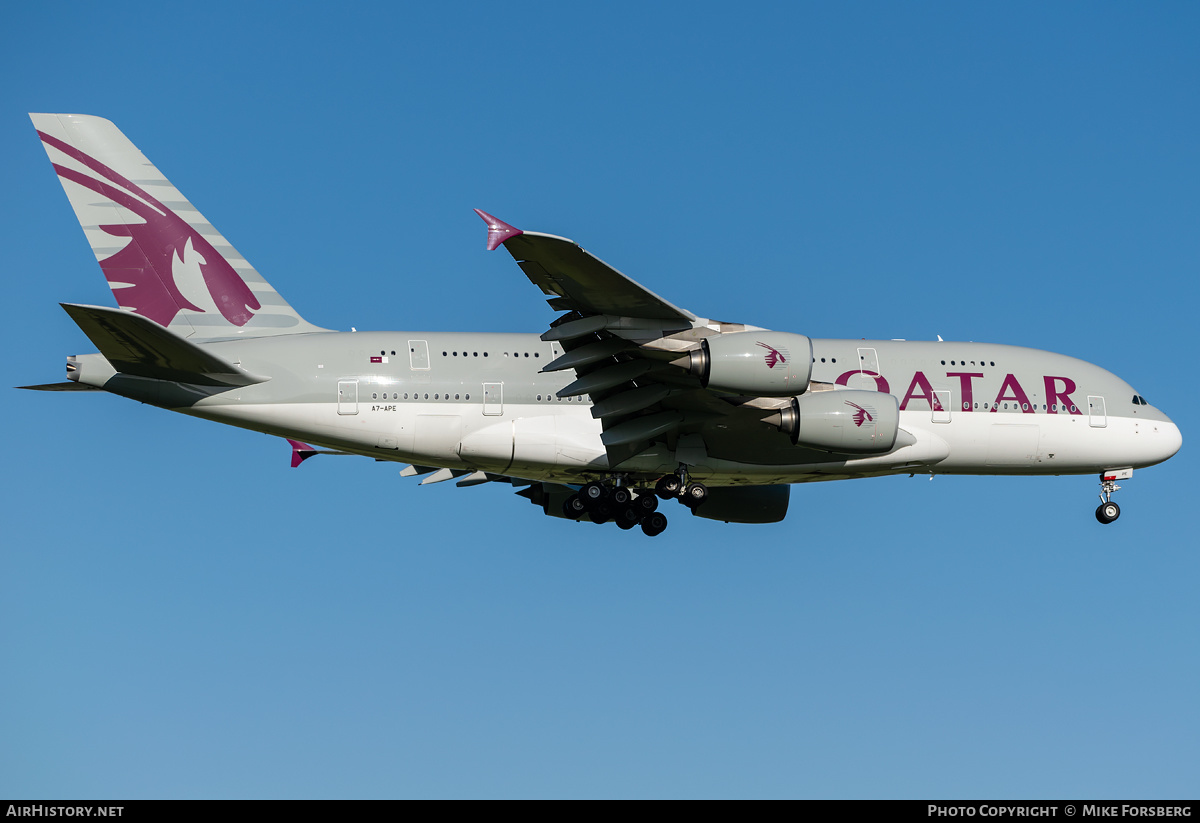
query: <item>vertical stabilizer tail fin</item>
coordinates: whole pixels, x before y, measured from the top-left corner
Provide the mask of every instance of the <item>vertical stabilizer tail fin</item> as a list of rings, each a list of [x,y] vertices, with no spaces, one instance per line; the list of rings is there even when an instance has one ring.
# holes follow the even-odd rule
[[[99,117],[70,114],[30,114],[31,119],[120,308],[158,322],[184,338],[204,339],[303,333],[323,330],[305,321],[162,174],[112,122]]]

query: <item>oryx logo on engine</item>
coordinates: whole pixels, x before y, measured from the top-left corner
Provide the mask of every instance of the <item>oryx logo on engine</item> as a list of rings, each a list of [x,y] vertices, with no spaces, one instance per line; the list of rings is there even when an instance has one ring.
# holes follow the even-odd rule
[[[764,357],[767,367],[772,369],[778,364],[786,364],[787,360],[785,354],[778,349],[762,342],[758,342],[757,345],[767,349],[768,353]]]
[[[856,426],[861,428],[866,422],[873,422],[874,418],[873,413],[866,408],[850,401],[845,401],[845,404],[858,410],[853,414],[853,419]]]

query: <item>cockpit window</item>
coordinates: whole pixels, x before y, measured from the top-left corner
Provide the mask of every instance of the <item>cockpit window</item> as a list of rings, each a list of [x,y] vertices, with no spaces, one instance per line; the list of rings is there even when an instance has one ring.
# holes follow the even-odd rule
[[[1148,401],[1144,397],[1135,394],[1132,402],[1136,405],[1149,405]]]

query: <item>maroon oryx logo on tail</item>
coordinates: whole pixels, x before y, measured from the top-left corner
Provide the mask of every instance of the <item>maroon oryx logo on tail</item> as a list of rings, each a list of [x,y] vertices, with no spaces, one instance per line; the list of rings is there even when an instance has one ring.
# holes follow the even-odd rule
[[[99,229],[112,237],[132,239],[117,251],[99,262],[121,306],[167,327],[185,308],[202,314],[205,310],[186,298],[175,281],[175,263],[197,263],[204,282],[217,308],[229,323],[243,327],[262,306],[245,281],[200,232],[169,208],[139,186],[81,150],[39,130],[42,141],[88,169],[91,173],[57,163],[52,164],[59,177],[84,187],[141,218],[144,222],[125,221],[99,225]]]
[[[850,406],[858,410],[852,415],[856,427],[861,427],[867,422],[874,422],[873,414],[863,407],[850,401],[844,401],[846,405]]]
[[[757,342],[758,346],[768,349],[768,353],[764,356],[767,367],[772,369],[778,364],[783,364],[787,363],[785,355],[775,348],[763,342]]]

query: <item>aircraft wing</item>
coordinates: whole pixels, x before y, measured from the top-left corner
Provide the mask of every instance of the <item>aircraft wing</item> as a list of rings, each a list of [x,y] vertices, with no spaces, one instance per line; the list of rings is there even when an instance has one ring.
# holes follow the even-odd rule
[[[502,242],[530,280],[546,294],[561,299],[560,305],[576,311],[583,315],[607,315],[689,322],[696,320],[695,315],[668,302],[586,251],[569,239],[541,233],[521,232],[507,236]],[[488,222],[490,239],[505,231],[492,229],[493,223],[508,227],[489,215],[479,213]]]
[[[770,415],[780,405],[769,400],[756,406],[751,398],[735,398],[706,389],[678,363],[706,337],[746,330],[746,326],[708,321],[665,300],[592,255],[570,240],[546,234],[521,231],[483,211],[475,210],[488,226],[488,249],[504,245],[530,280],[548,296],[551,308],[567,312],[552,323],[541,339],[559,343],[564,353],[544,367],[543,372],[573,370],[577,378],[558,393],[560,397],[588,395],[592,401],[591,414],[602,421],[602,439],[612,468],[659,441],[673,448],[705,448],[698,431],[717,417],[742,416],[750,426]]]

